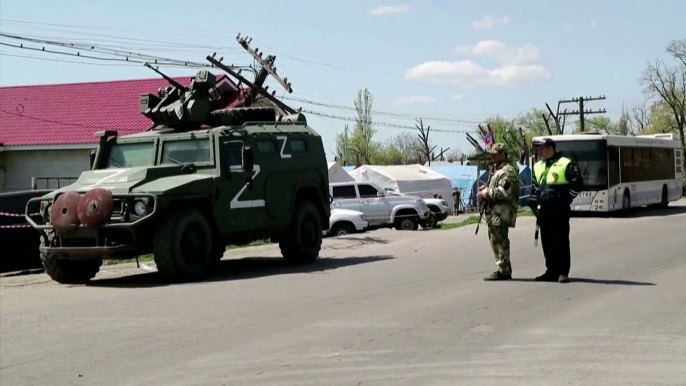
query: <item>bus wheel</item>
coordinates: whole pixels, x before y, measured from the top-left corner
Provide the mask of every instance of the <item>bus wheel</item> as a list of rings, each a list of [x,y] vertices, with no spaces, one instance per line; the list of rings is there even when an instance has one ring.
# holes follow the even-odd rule
[[[665,208],[667,208],[669,204],[668,197],[668,190],[666,185],[663,185],[662,191],[662,195],[661,200],[660,207]]]
[[[622,211],[626,213],[627,212],[629,211],[630,207],[630,193],[627,191],[625,191],[623,195],[622,204]]]

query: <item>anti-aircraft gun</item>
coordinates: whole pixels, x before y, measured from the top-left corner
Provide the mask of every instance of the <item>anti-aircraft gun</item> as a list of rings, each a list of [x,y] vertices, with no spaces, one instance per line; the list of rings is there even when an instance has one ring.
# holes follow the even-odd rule
[[[278,243],[285,261],[298,264],[315,262],[321,248],[323,230],[329,227],[328,169],[321,137],[307,123],[304,115],[274,97],[263,84],[268,76],[274,77],[290,93],[291,84],[277,75],[273,55],[265,58],[240,35],[236,39],[262,65],[252,82],[211,54],[206,60],[236,80],[239,87],[221,80],[208,70],[199,70],[186,87],[149,64],[145,65],[166,79],[170,86],[140,96],[139,111],[154,123],[147,132],[121,136],[115,131],[99,132],[100,142],[91,170],[83,172],[76,183],[28,201],[26,219],[41,235],[41,256],[46,273],[60,283],[84,283],[94,277],[105,259],[125,259],[152,253],[159,273],[172,280],[191,280],[203,277],[224,254],[226,245],[242,245],[258,240],[269,239]]]
[[[221,125],[232,125],[241,124],[247,121],[270,121],[295,120],[305,122],[305,117],[297,111],[274,97],[275,91],[270,94],[267,86],[262,86],[270,74],[287,92],[292,93],[292,86],[286,78],[282,78],[278,75],[274,66],[275,56],[270,55],[263,59],[263,54],[249,46],[252,39],[243,37],[239,33],[235,40],[260,63],[260,70],[256,72],[255,80],[252,82],[230,67],[223,64],[221,59],[216,59],[216,53],[205,57],[211,64],[238,80],[240,105],[227,105],[224,101],[236,99],[235,91],[231,87],[218,88],[216,76],[207,70],[200,70],[191,81],[190,88],[185,87],[146,62],[144,65],[157,73],[170,83],[170,87],[161,88],[156,95],[148,93],[141,95],[140,112],[154,122],[153,128],[172,128],[179,131],[194,130],[204,126],[213,127]],[[259,103],[261,97],[267,100],[267,105]],[[240,89],[242,84],[247,85],[247,89]]]

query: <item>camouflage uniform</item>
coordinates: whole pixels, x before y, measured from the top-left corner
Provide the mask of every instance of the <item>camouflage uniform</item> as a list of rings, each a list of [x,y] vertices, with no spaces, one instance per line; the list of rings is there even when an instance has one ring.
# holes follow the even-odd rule
[[[514,228],[516,224],[519,193],[519,175],[517,166],[507,162],[502,162],[496,166],[488,187],[483,190],[486,202],[486,210],[484,214],[488,228],[489,241],[495,256],[498,271],[492,275],[490,279],[497,279],[498,275],[509,277],[512,273],[510,258],[509,228]],[[506,145],[497,142],[489,152],[493,153],[506,152]]]
[[[453,197],[453,208],[455,215],[460,209],[460,202],[461,198],[460,195],[460,191],[456,188],[455,187],[452,193]]]

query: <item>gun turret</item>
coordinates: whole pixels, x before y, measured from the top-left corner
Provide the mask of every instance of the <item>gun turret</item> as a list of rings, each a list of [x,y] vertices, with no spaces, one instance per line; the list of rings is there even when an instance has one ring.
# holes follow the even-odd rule
[[[190,88],[184,86],[147,63],[143,64],[159,74],[173,86],[158,90],[158,95],[147,93],[141,94],[139,107],[139,111],[154,122],[155,126],[164,126],[179,129],[185,128],[191,130],[209,122],[212,103],[221,96],[213,91],[216,85],[216,79],[215,75],[206,70],[200,70],[191,81]]]

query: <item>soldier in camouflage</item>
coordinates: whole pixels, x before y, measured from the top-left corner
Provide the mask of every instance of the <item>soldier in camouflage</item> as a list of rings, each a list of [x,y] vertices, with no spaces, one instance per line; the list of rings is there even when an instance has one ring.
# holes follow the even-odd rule
[[[519,184],[518,169],[510,162],[505,144],[497,143],[488,151],[492,156],[495,167],[489,185],[479,188],[477,199],[485,201],[486,209],[484,214],[488,228],[488,233],[490,245],[494,253],[498,269],[493,274],[483,279],[488,281],[499,280],[508,280],[512,278],[512,269],[510,259],[510,251],[509,228],[515,228],[518,206]]]

